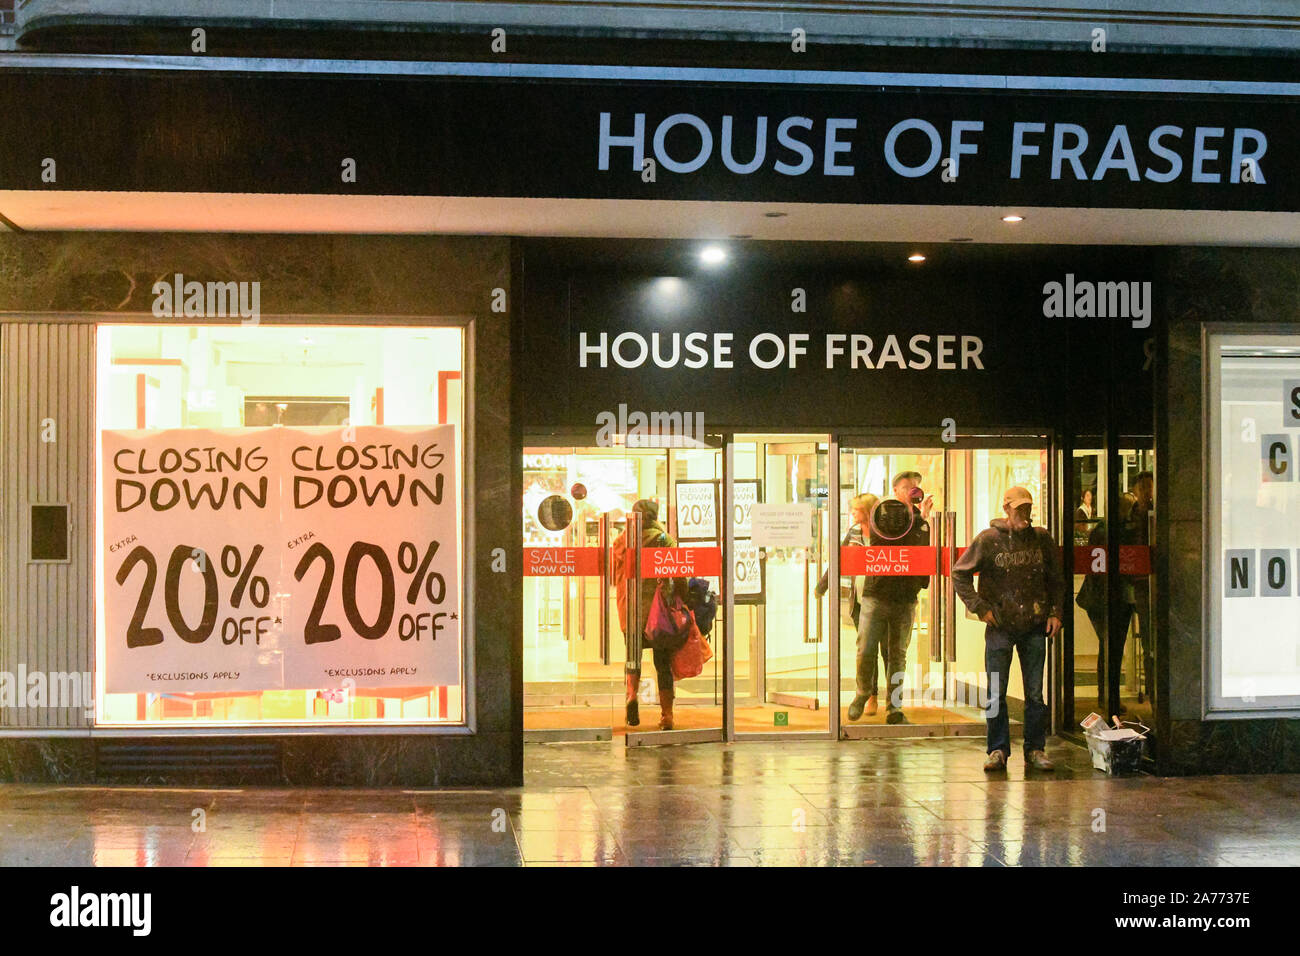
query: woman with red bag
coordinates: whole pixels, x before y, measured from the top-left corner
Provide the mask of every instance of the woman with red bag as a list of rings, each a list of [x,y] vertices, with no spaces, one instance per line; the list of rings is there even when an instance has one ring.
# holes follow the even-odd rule
[[[685,642],[688,633],[682,633],[679,640],[655,640],[647,631],[647,621],[661,587],[665,601],[671,604],[675,598],[684,599],[688,591],[685,578],[642,578],[639,583],[640,593],[638,620],[630,628],[628,620],[629,595],[638,582],[633,579],[629,566],[631,562],[626,531],[612,545],[613,578],[616,589],[620,626],[624,633],[627,652],[625,670],[625,698],[626,722],[629,727],[640,725],[637,694],[641,673],[642,648],[652,648],[659,692],[661,711],[659,730],[673,730],[674,681],[671,662],[673,655]],[[641,548],[676,547],[676,542],[658,521],[658,503],[650,499],[640,499],[633,505],[632,511],[642,516]]]

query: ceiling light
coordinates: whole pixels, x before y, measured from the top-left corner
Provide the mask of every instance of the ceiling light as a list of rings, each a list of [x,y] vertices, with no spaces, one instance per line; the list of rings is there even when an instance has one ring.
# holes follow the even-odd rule
[[[763,214],[768,218],[783,218],[789,215],[785,212],[777,211],[770,211]]]
[[[726,260],[727,256],[726,252],[721,246],[707,246],[702,249],[700,253],[700,258],[701,262],[707,265],[716,265],[721,263]]]
[[[1001,221],[1005,223],[1016,223],[1024,221],[1024,217],[1016,214],[1010,214],[1002,217]]]
[[[926,261],[926,256],[919,253],[914,253],[908,257],[908,261],[914,263],[920,263]]]

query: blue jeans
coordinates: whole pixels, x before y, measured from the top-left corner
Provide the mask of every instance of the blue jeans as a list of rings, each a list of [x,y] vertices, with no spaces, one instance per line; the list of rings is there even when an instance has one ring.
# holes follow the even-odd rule
[[[910,641],[916,602],[891,602],[868,596],[862,599],[857,644],[857,693],[861,696],[875,696],[877,692],[877,655],[884,655],[887,699],[886,707],[889,712],[901,709],[895,702],[895,691],[902,686],[906,668],[906,654]]]
[[[988,754],[998,749],[1008,756],[1011,752],[1009,719],[1006,708],[1006,697],[1010,674],[1013,648],[1019,657],[1025,698],[1024,751],[1027,756],[1032,751],[1045,749],[1048,712],[1043,696],[1043,676],[1046,653],[1046,628],[1042,625],[1028,633],[1014,634],[987,624],[985,659],[989,685],[989,703],[986,712]]]

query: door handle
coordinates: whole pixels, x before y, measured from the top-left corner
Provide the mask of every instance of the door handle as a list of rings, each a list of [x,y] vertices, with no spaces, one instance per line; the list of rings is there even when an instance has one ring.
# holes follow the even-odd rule
[[[941,630],[942,612],[942,596],[940,592],[940,585],[942,578],[942,565],[941,560],[944,544],[943,523],[940,519],[931,525],[931,544],[936,548],[936,569],[930,580],[930,620],[929,624],[930,650],[930,658],[932,662],[940,662],[942,658]]]
[[[640,619],[641,608],[642,538],[642,514],[636,511],[628,512],[625,527],[626,542],[632,557],[632,565],[628,577],[632,583],[628,589],[627,602],[628,611],[627,646],[627,657],[624,670],[634,673],[639,673],[642,653],[642,636],[637,626]]]
[[[609,547],[609,512],[601,513],[598,525],[598,544],[600,551],[600,581],[599,622],[600,656],[602,665],[608,666],[610,662],[609,594],[611,573]]]
[[[945,661],[956,662],[956,608],[955,585],[950,571],[944,578],[944,601],[946,614],[945,643],[944,649]],[[945,527],[945,550],[955,550],[956,532],[956,512],[946,512],[943,516]]]

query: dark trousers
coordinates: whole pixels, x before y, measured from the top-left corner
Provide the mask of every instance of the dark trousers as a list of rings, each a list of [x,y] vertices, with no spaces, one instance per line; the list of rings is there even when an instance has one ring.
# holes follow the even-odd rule
[[[879,696],[879,670],[886,648],[877,640],[873,642],[869,638],[868,619],[865,614],[860,614],[858,618],[856,665],[856,692],[858,696],[869,698]]]
[[[1098,702],[1109,710],[1108,716],[1116,715],[1122,699],[1122,689],[1121,685],[1123,661],[1130,621],[1133,611],[1133,605],[1122,605],[1121,618],[1108,629],[1105,614],[1087,613],[1100,643],[1104,639],[1107,646],[1105,676],[1100,672],[1101,656],[1099,653],[1098,690]]]
[[[660,696],[673,690],[674,682],[671,666],[673,651],[654,647],[647,636],[643,635],[640,641],[626,641],[625,673],[633,676],[635,682],[639,685],[642,667],[642,649],[651,649]]]
[[[901,692],[906,670],[906,654],[911,640],[911,630],[917,602],[893,602],[868,596],[863,598],[860,614],[857,648],[857,693],[862,696],[875,696],[877,688],[876,661],[877,654],[884,655],[887,688],[887,712],[901,710]]]
[[[1151,613],[1148,579],[1142,578],[1134,581],[1135,602],[1132,610],[1137,620],[1140,651],[1143,656],[1143,689],[1148,700],[1153,700],[1153,694],[1155,671],[1154,650],[1155,638]]]
[[[987,753],[1000,749],[1006,756],[1011,752],[1009,718],[1005,707],[1013,652],[1019,657],[1025,698],[1024,751],[1027,756],[1032,751],[1045,749],[1048,712],[1043,696],[1043,677],[1046,654],[1046,631],[1043,624],[1028,632],[1016,634],[988,625],[986,629],[986,669],[989,688],[989,698],[986,713],[987,735]]]

